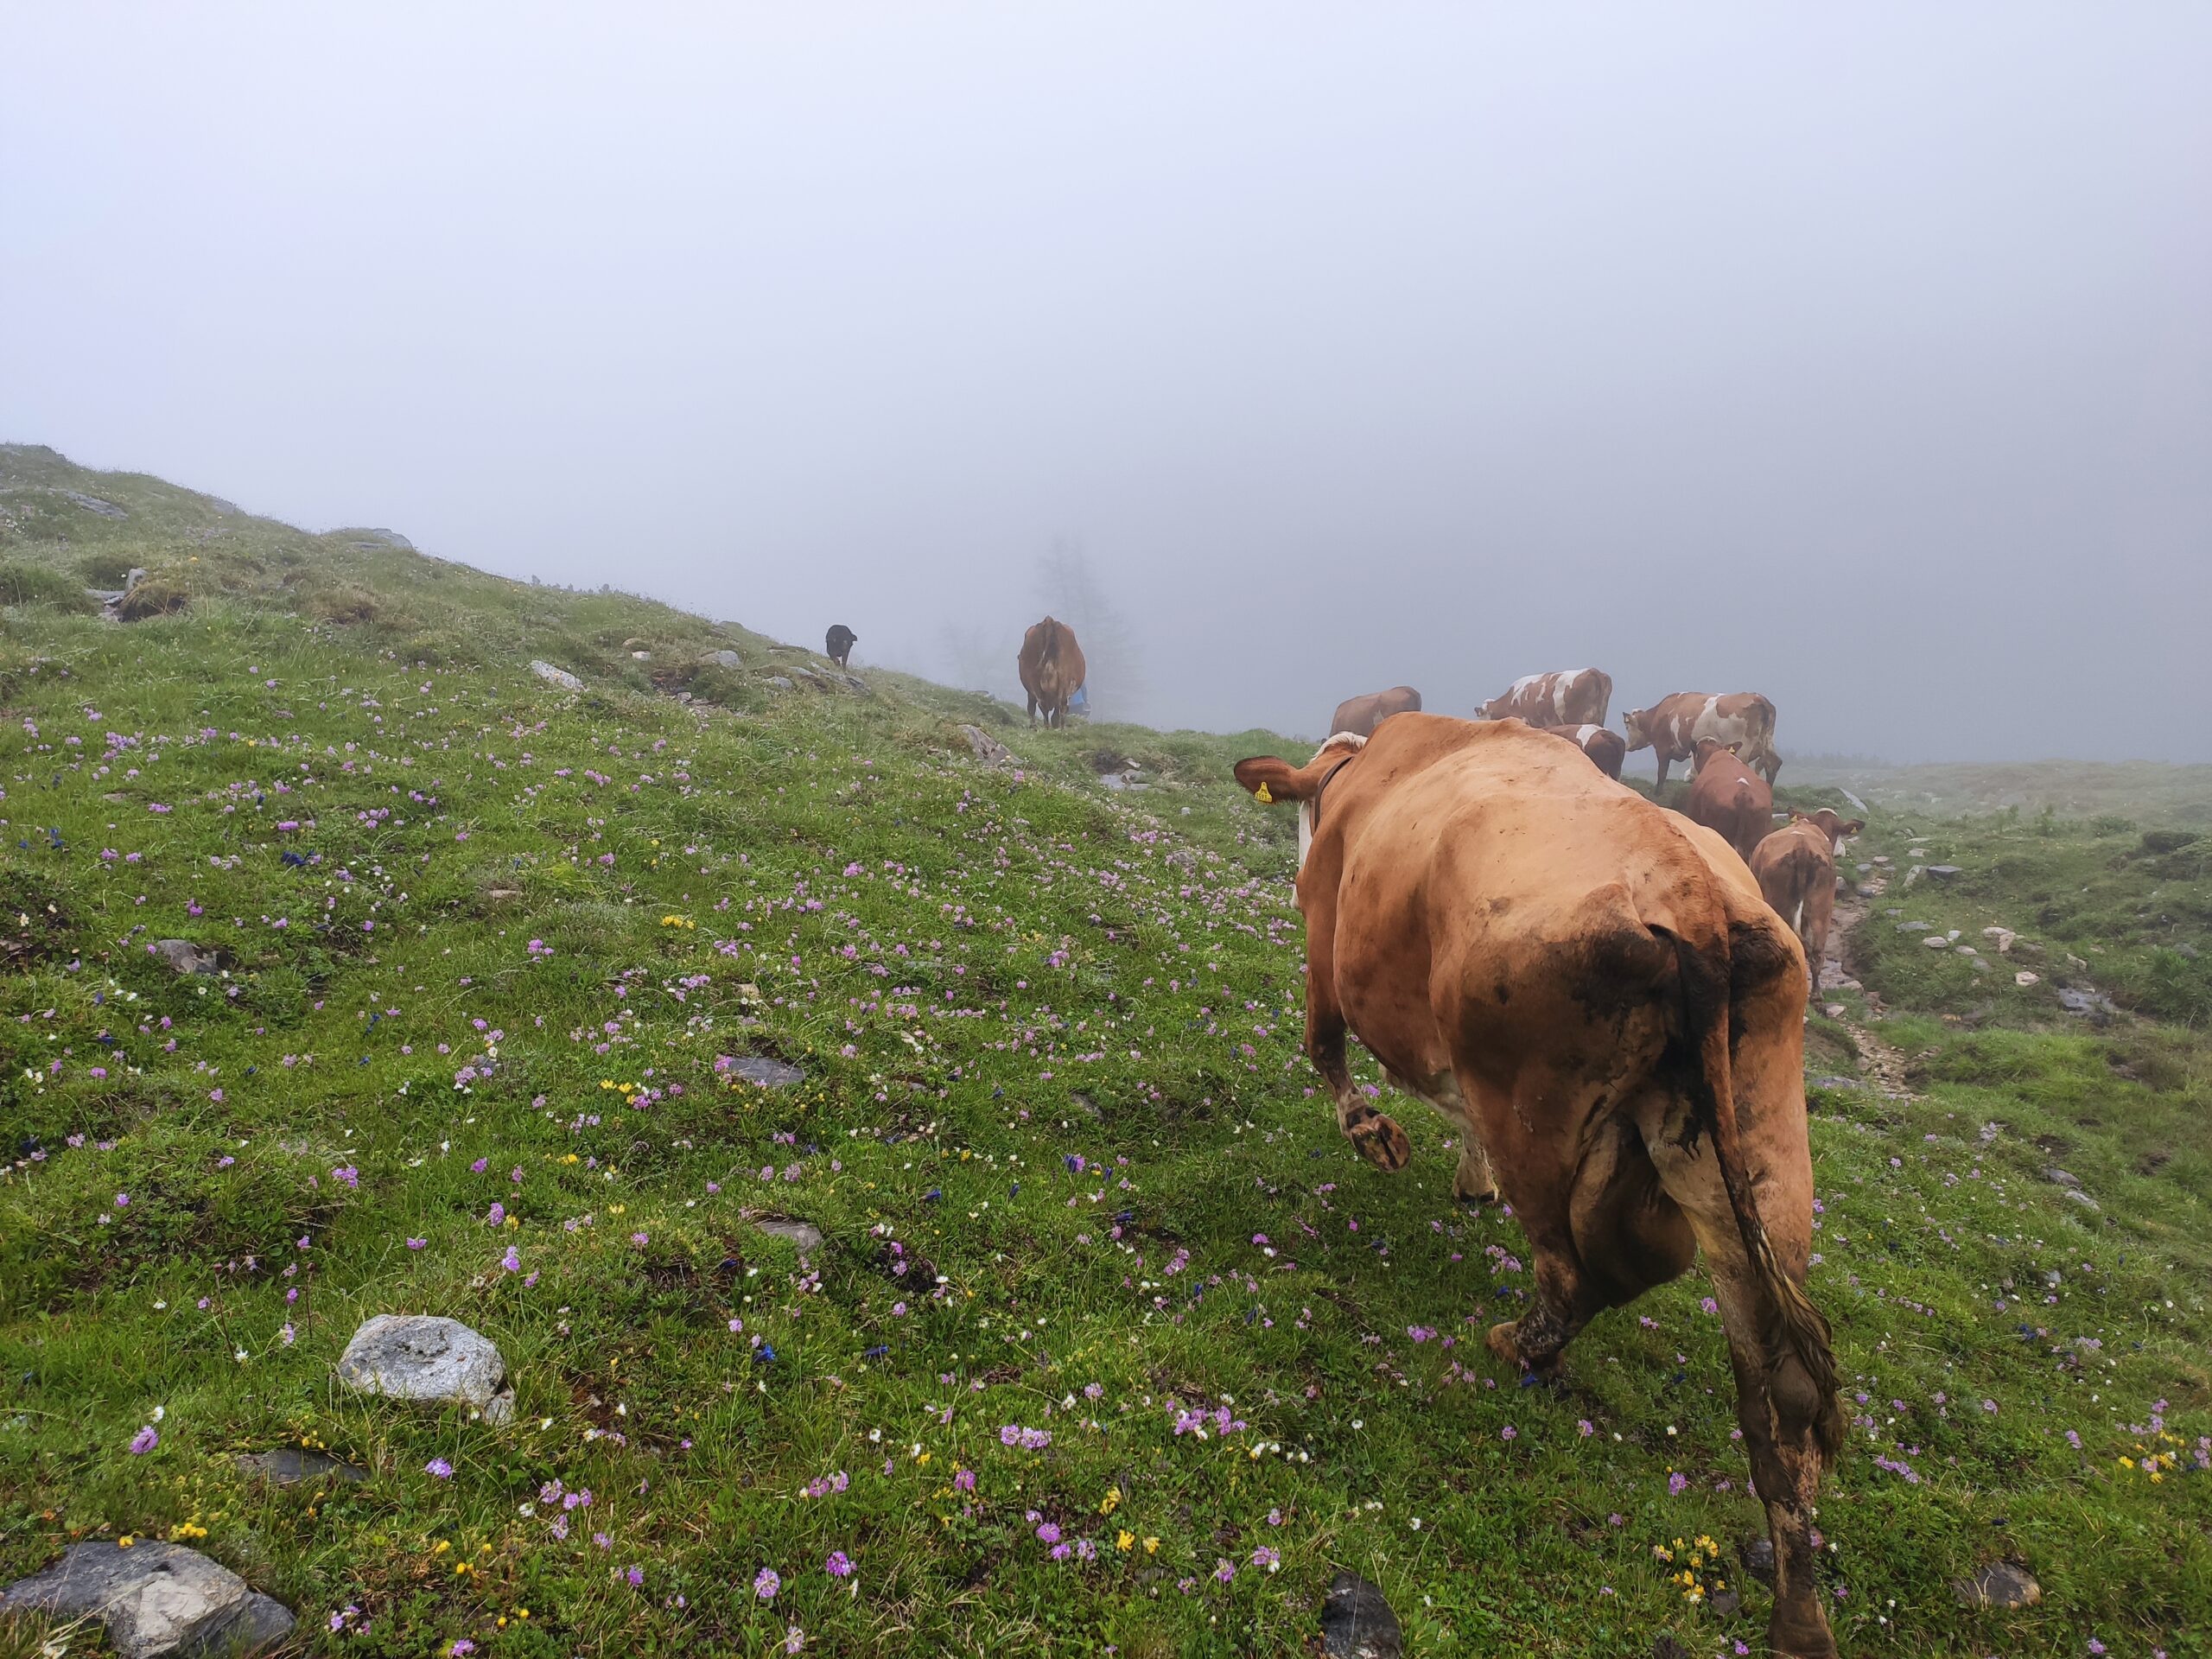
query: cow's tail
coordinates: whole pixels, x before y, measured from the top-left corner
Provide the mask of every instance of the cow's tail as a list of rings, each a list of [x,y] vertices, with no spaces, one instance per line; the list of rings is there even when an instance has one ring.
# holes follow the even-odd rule
[[[1771,1399],[1786,1368],[1800,1367],[1815,1400],[1813,1425],[1823,1461],[1832,1462],[1840,1448],[1843,1429],[1830,1325],[1777,1259],[1758,1211],[1741,1145],[1733,1090],[1731,1040],[1732,963],[1726,934],[1701,945],[1675,935],[1676,958],[1684,1004],[1685,1072],[1691,1111],[1685,1146],[1692,1148],[1700,1130],[1709,1135],[1751,1277],[1764,1305],[1760,1339]]]

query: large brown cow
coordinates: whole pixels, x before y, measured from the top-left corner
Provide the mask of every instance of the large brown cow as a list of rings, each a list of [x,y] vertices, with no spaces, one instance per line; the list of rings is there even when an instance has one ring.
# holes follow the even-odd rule
[[[1348,733],[1361,736],[1369,736],[1382,721],[1399,713],[1420,711],[1422,706],[1421,693],[1412,686],[1400,685],[1389,690],[1349,698],[1337,708],[1329,728],[1330,734]]]
[[[1537,726],[1590,724],[1602,726],[1606,719],[1612,688],[1611,677],[1594,668],[1526,676],[1514,683],[1506,692],[1482,705],[1477,717],[1486,720],[1519,718]]]
[[[1863,820],[1842,820],[1832,809],[1822,808],[1813,813],[1793,812],[1791,822],[1759,840],[1749,864],[1769,905],[1791,928],[1801,941],[1808,961],[1808,991],[1818,989],[1835,898],[1835,860],[1843,852],[1845,839],[1864,830]]]
[[[1733,748],[1709,737],[1699,739],[1694,751],[1695,767],[1682,812],[1693,821],[1715,831],[1733,848],[1747,865],[1759,842],[1773,827],[1772,793],[1770,785],[1745,766]]]
[[[1236,779],[1261,799],[1299,802],[1311,841],[1296,885],[1306,925],[1306,1052],[1337,1100],[1340,1124],[1370,1162],[1401,1168],[1411,1155],[1407,1135],[1361,1095],[1346,1066],[1346,1033],[1355,1033],[1395,1083],[1450,1116],[1492,1165],[1535,1252],[1535,1295],[1521,1319],[1491,1330],[1489,1344],[1505,1361],[1542,1375],[1592,1317],[1684,1272],[1701,1246],[1716,1285],[1738,1385],[1739,1423],[1773,1534],[1777,1577],[1768,1639],[1778,1652],[1823,1659],[1835,1652],[1814,1583],[1813,1502],[1843,1432],[1827,1324],[1805,1295],[1814,1199],[1802,1087],[1802,955],[1740,861],[1717,837],[1601,776],[1563,745],[1516,721],[1477,723],[1415,714],[1391,719],[1364,743],[1334,739],[1303,768],[1271,758],[1240,761]]]
[[[1698,739],[1713,736],[1724,745],[1738,745],[1741,758],[1761,771],[1770,786],[1783,762],[1772,742],[1777,715],[1771,702],[1759,693],[1726,694],[1675,693],[1648,709],[1626,711],[1623,726],[1630,753],[1649,747],[1656,752],[1659,787],[1664,787],[1672,762],[1694,759]]]
[[[1018,658],[1018,673],[1027,695],[1029,716],[1033,723],[1041,709],[1048,727],[1065,726],[1070,698],[1085,683],[1086,664],[1072,629],[1049,615],[1027,631]]]
[[[1538,728],[1574,742],[1606,777],[1618,780],[1624,763],[1626,745],[1621,735],[1601,725],[1586,723],[1576,725],[1549,725]]]

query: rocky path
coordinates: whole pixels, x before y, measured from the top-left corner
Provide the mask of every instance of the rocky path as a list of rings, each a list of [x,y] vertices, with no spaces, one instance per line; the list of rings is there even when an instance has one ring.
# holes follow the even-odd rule
[[[1880,999],[1863,988],[1850,972],[1847,961],[1851,938],[1889,887],[1885,868],[1878,866],[1835,905],[1820,975],[1822,1014],[1847,1027],[1852,1036],[1866,1081],[1892,1098],[1908,1097],[1905,1057],[1862,1019],[1854,1018],[1848,1002],[1832,999],[1834,991],[1855,991],[1868,1014],[1879,1015]]]

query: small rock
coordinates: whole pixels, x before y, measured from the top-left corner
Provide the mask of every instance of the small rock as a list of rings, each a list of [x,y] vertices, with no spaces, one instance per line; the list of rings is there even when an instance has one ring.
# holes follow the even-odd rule
[[[1833,1020],[1839,1020],[1844,1017],[1847,1011],[1846,1005],[1836,1002],[1823,1004],[1822,1011],[1825,1017]]]
[[[1863,1079],[1839,1075],[1827,1075],[1814,1077],[1812,1081],[1815,1086],[1832,1090],[1858,1090],[1866,1089],[1866,1085]]]
[[[1933,925],[1920,921],[1906,920],[1895,923],[1896,930],[1900,932],[1927,933],[1931,931]]]
[[[98,1618],[105,1626],[110,1643],[125,1659],[162,1659],[168,1655],[198,1656],[259,1650],[282,1639],[294,1629],[295,1617],[277,1601],[254,1591],[239,1575],[194,1549],[155,1540],[138,1543],[127,1549],[107,1541],[73,1544],[54,1567],[9,1586],[0,1605],[11,1611],[36,1610],[66,1619]]]
[[[1397,1618],[1377,1586],[1355,1573],[1339,1572],[1332,1580],[1324,1603],[1322,1622],[1322,1650],[1326,1659],[1397,1659],[1403,1650],[1402,1636]]]
[[[1970,1580],[1954,1582],[1955,1597],[1962,1607],[2012,1609],[2037,1605],[2043,1598],[2041,1589],[2034,1577],[2018,1563],[2001,1561],[1985,1566]]]
[[[2047,1182],[2063,1187],[2075,1188],[2081,1185],[2078,1178],[2063,1168],[2053,1166],[2044,1169],[2044,1177]]]
[[[1982,931],[1983,937],[1993,941],[1996,950],[2000,954],[2009,954],[2018,937],[2015,931],[1999,925],[1986,926]]]
[[[129,515],[125,510],[103,499],[79,492],[65,489],[59,492],[63,497],[76,505],[105,518],[118,520],[126,519]]]
[[[1892,861],[1889,855],[1874,855],[1871,861],[1876,865],[1887,866]]]
[[[363,1392],[405,1400],[465,1404],[480,1409],[486,1421],[498,1425],[511,1420],[514,1405],[512,1388],[505,1385],[505,1362],[490,1340],[458,1320],[436,1316],[384,1314],[372,1317],[359,1329],[337,1363],[338,1377]]]
[[[582,683],[576,676],[550,663],[541,660],[533,660],[530,665],[531,671],[543,680],[567,690],[581,690]]]
[[[705,653],[699,659],[700,665],[718,667],[731,670],[742,668],[742,660],[739,653],[733,650],[722,649]]]
[[[1762,1536],[1745,1540],[1738,1545],[1738,1554],[1745,1571],[1753,1578],[1771,1587],[1776,1577],[1775,1554],[1770,1539]]]
[[[2066,1012],[2088,1018],[2094,1024],[2105,1024],[2117,1011],[2115,1005],[2101,992],[2062,987],[2057,992],[2058,1001]]]
[[[221,969],[218,953],[184,940],[173,938],[155,941],[149,948],[149,952],[162,960],[179,975],[218,975]]]
[[[736,1058],[726,1070],[728,1074],[765,1087],[779,1088],[792,1086],[804,1080],[805,1075],[801,1068],[772,1058],[749,1056]]]
[[[415,550],[411,540],[399,532],[385,528],[369,528],[358,532],[365,540],[354,544],[361,546],[381,547],[410,551]]]
[[[644,661],[651,661],[651,652],[644,650],[632,651],[630,654],[634,660]]]
[[[1925,947],[1936,950],[1947,950],[1950,948],[1951,941],[1941,934],[1930,933],[1923,938],[1922,943]]]
[[[963,724],[959,728],[968,742],[975,759],[982,764],[995,767],[1018,763],[1015,757],[994,736],[974,725]]]
[[[1653,1639],[1650,1652],[1650,1659],[1692,1659],[1689,1652],[1672,1634],[1662,1632]]]
[[[803,1256],[821,1250],[825,1236],[816,1225],[807,1221],[793,1218],[768,1218],[756,1220],[752,1224],[759,1231],[791,1241]]]
[[[2031,970],[2023,969],[2015,973],[2014,979],[2016,985],[2024,988],[2033,986],[2040,982],[2040,976]]]
[[[1907,873],[1900,886],[1908,888],[1922,877],[1927,867],[1916,863]]]
[[[1741,1609],[1741,1596],[1734,1590],[1720,1590],[1710,1598],[1709,1605],[1713,1613],[1719,1618],[1726,1619],[1732,1618]]]
[[[366,1469],[314,1451],[282,1446],[266,1452],[239,1454],[235,1461],[243,1472],[263,1478],[278,1486],[287,1486],[332,1474],[349,1484],[359,1484],[369,1478]]]
[[[1870,883],[1862,883],[1854,890],[1859,897],[1871,899],[1878,895],[1881,889]]]
[[[2101,1206],[2090,1195],[2077,1187],[2064,1189],[2063,1195],[2065,1198],[2093,1211],[2101,1210]]]
[[[795,689],[794,683],[791,678],[781,675],[768,677],[766,683],[777,690],[788,691]]]
[[[1962,873],[1960,866],[1945,864],[1938,864],[1927,866],[1927,874],[1932,880],[1948,881]]]

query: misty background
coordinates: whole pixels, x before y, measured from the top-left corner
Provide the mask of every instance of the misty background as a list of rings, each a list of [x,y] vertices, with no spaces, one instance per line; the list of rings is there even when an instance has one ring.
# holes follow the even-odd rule
[[[1154,5],[587,7],[7,6],[0,19],[0,438],[51,444],[88,465],[152,472],[303,525],[390,524],[428,551],[524,578],[626,587],[804,643],[846,621],[871,661],[1013,694],[1020,629],[1051,605],[1084,633],[1096,712],[1163,724],[1319,733],[1340,697],[1405,680],[1459,714],[1527,671],[1597,664],[1616,677],[1615,712],[1676,690],[1768,692],[1784,755],[2212,760],[2212,9],[2200,4],[1745,7]]]

